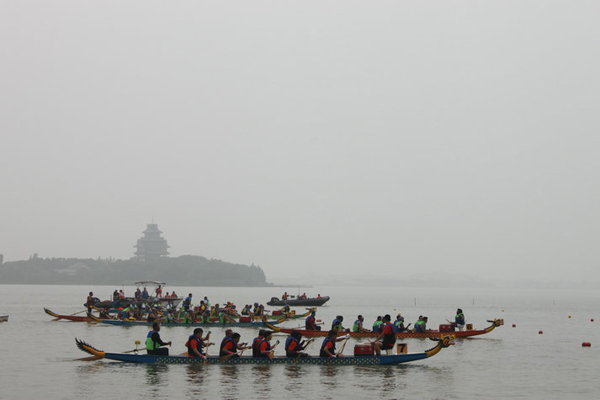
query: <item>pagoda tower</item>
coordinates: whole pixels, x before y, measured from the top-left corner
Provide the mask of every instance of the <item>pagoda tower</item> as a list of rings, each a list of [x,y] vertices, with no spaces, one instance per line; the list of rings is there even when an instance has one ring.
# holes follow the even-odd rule
[[[156,260],[169,254],[167,250],[169,247],[166,240],[161,236],[162,232],[158,228],[158,224],[152,224],[147,224],[147,228],[144,232],[143,230],[144,236],[136,241],[138,242],[134,247],[136,248],[135,255],[137,259],[144,261]]]

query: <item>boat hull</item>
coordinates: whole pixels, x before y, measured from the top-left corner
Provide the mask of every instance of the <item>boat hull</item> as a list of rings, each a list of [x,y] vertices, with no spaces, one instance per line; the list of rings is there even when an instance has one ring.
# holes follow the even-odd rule
[[[305,357],[301,358],[293,357],[273,357],[273,359],[244,356],[236,358],[232,358],[222,361],[220,357],[206,357],[206,364],[234,364],[238,365],[242,364],[265,365],[293,364],[328,365],[388,365],[404,363],[424,359],[428,357],[427,353],[416,353],[412,354],[405,354],[385,356],[364,356],[356,357],[352,356],[344,357],[323,358],[319,357]],[[179,356],[167,356],[141,355],[117,353],[105,353],[105,358],[124,362],[150,364],[205,364],[205,360],[197,357]]]
[[[44,308],[45,313],[55,318],[56,319],[60,319],[72,321],[77,322],[90,322],[93,320],[92,319],[86,316],[66,315],[61,315],[57,314],[46,308]]]
[[[9,315],[3,315],[5,316],[0,316],[0,322],[7,322],[9,318]]]

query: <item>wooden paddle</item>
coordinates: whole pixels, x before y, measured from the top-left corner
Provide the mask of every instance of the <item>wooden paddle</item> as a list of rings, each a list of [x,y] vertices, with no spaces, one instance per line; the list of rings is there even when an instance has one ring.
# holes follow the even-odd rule
[[[132,350],[122,352],[125,353],[130,353],[139,351],[138,347],[141,343],[140,340],[135,340],[135,342],[136,348]]]
[[[350,337],[349,335],[348,335],[342,346],[341,350],[335,355],[337,356],[342,355],[345,348],[346,344],[348,341]]]

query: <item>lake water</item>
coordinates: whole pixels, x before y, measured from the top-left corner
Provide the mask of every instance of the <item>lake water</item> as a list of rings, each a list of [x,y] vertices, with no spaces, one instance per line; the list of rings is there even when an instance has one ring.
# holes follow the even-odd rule
[[[181,365],[137,365],[106,361],[75,361],[87,355],[75,347],[75,338],[83,339],[97,348],[111,353],[134,349],[135,339],[144,342],[148,329],[144,327],[123,327],[72,322],[55,321],[43,312],[43,306],[63,315],[82,311],[88,291],[93,291],[98,298],[107,299],[114,290],[123,287],[0,285],[0,315],[10,314],[10,320],[0,324],[0,399],[113,399],[117,398],[164,399],[321,399],[478,399],[482,398],[515,399],[597,399],[600,391],[600,294],[592,291],[558,291],[544,290],[393,288],[317,287],[301,290],[312,296],[318,293],[331,296],[331,300],[317,311],[317,317],[329,325],[337,313],[344,316],[345,326],[351,326],[358,313],[365,316],[365,325],[370,326],[377,315],[402,313],[407,322],[414,323],[419,315],[428,315],[430,329],[453,318],[456,308],[462,308],[469,323],[480,329],[489,325],[486,320],[503,317],[505,325],[486,335],[468,339],[457,339],[456,344],[430,359],[394,366],[339,366],[288,365],[272,366],[234,365],[197,366]],[[174,287],[181,296],[193,292],[195,304],[206,294],[213,304],[233,300],[240,308],[244,303],[263,302],[286,291],[296,295],[297,288],[226,288]],[[185,352],[184,344],[192,330],[183,326],[161,329],[162,340],[174,342],[170,354]],[[433,342],[423,339],[405,339],[409,352],[420,352],[433,347]],[[239,328],[243,341],[251,341],[257,329]],[[221,342],[223,329],[211,328],[213,342]],[[344,351],[351,355],[356,340],[351,338]],[[319,339],[307,351],[317,355],[320,344]],[[294,327],[301,324],[301,320],[285,322],[285,326]],[[126,295],[132,295],[135,288],[125,286]],[[276,354],[282,354],[283,336],[280,345]],[[582,347],[582,342],[590,342],[592,347]]]

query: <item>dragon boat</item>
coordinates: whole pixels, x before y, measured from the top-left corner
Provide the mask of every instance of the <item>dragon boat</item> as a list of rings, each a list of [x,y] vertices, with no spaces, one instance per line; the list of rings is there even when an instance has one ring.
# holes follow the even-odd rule
[[[309,308],[308,311],[302,314],[297,314],[295,310],[293,310],[289,313],[286,313],[282,312],[279,314],[273,314],[266,315],[267,319],[272,320],[279,320],[284,318],[288,319],[292,319],[305,318],[309,316],[313,310],[317,310],[313,308]],[[255,315],[254,320],[260,320],[261,317]],[[244,316],[243,314],[242,317]]]
[[[437,342],[436,346],[424,352],[418,353],[404,353],[378,356],[374,355],[349,356],[325,358],[319,357],[284,357],[260,358],[248,356],[235,357],[229,357],[208,356],[204,358],[192,357],[185,355],[172,355],[166,356],[141,354],[133,353],[109,353],[99,350],[76,338],[77,348],[91,355],[90,359],[107,359],[131,363],[154,364],[252,364],[256,365],[283,364],[304,364],[327,365],[391,365],[421,360],[434,356],[444,348],[454,344],[454,336],[448,335],[442,338],[430,338]]]
[[[424,332],[400,332],[396,333],[396,338],[431,338],[433,337],[440,338],[446,335],[453,335],[457,338],[466,338],[486,334],[492,331],[497,327],[504,325],[504,319],[487,320],[491,325],[485,329],[477,330],[472,330],[456,331],[452,330],[448,331],[439,331],[435,330]],[[267,327],[275,332],[290,334],[294,330],[306,337],[327,336],[328,330],[308,330],[285,328],[278,327],[268,322],[263,322]],[[381,333],[373,332],[339,332],[341,333],[348,334],[352,337],[359,338],[370,338],[379,336]]]
[[[59,320],[61,319],[78,322],[89,322],[93,321],[90,317],[86,316],[74,315],[62,315],[55,313],[52,311],[44,307],[44,309],[45,313],[55,318],[55,320]],[[84,312],[86,311],[81,311]]]
[[[162,327],[174,327],[178,326],[193,327],[251,327],[264,326],[265,321],[234,322],[227,323],[213,322],[208,323],[202,322],[185,323],[183,322],[169,322],[159,321]],[[122,326],[152,326],[153,322],[134,320],[103,319],[101,319],[92,315],[90,320],[99,323]],[[279,319],[281,320],[270,322],[269,325],[274,326],[284,322],[286,318]]]

